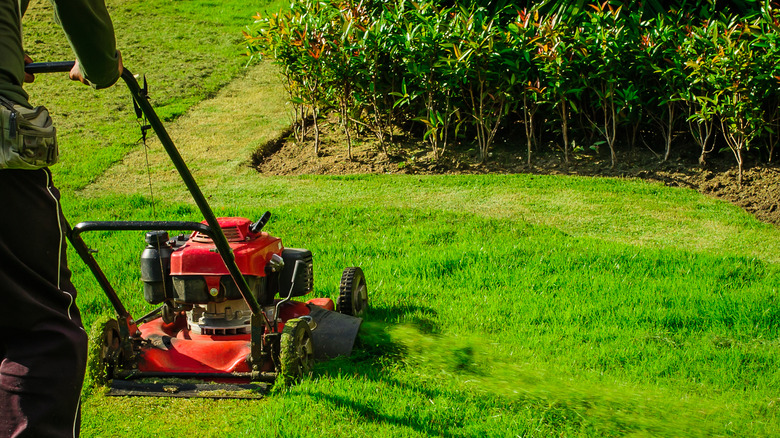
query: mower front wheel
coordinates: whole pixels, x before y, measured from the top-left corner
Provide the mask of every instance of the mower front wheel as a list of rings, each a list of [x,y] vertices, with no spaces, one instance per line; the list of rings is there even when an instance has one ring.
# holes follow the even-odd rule
[[[281,337],[280,344],[280,374],[282,382],[289,384],[299,380],[313,369],[314,363],[314,349],[311,332],[309,325],[306,321],[297,318],[286,321]]]
[[[361,267],[349,267],[344,269],[341,280],[340,287],[340,294],[338,300],[338,312],[344,314],[358,317],[362,317],[368,308],[368,301],[366,280]]]
[[[91,332],[88,365],[88,374],[95,385],[105,385],[113,378],[116,368],[121,361],[122,355],[122,341],[118,321],[114,319],[103,318],[95,323]]]

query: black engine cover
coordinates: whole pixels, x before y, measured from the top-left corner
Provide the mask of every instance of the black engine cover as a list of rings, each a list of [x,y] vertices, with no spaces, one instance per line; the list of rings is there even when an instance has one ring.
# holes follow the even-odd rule
[[[309,293],[313,290],[313,259],[311,251],[305,249],[289,248],[285,248],[281,254],[285,264],[283,269],[280,273],[279,282],[279,295],[284,298],[288,296],[291,286],[293,287],[291,296],[296,297],[305,295]],[[293,286],[293,274],[296,263],[299,259],[304,264],[299,269]]]

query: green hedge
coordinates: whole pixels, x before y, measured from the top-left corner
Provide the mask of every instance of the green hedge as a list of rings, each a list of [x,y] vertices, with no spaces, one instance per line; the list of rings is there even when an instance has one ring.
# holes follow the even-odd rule
[[[708,10],[654,14],[603,3],[588,4],[580,13],[547,13],[510,7],[490,11],[478,6],[442,6],[439,1],[409,1],[375,2],[295,0],[288,10],[255,17],[256,22],[246,34],[251,53],[272,56],[285,73],[292,102],[296,105],[298,129],[309,114],[315,114],[314,121],[323,109],[336,109],[347,136],[359,129],[370,129],[384,146],[393,126],[423,125],[424,137],[438,158],[457,134],[476,139],[482,162],[507,122],[520,122],[526,133],[525,147],[530,165],[532,153],[546,146],[561,150],[567,162],[573,149],[608,147],[614,167],[618,147],[633,147],[639,140],[656,146],[657,155],[667,160],[673,151],[693,148],[703,161],[716,143],[730,147],[742,172],[743,151],[759,147],[771,161],[778,140],[780,68],[777,30],[780,11],[767,6],[760,12],[738,15]]]

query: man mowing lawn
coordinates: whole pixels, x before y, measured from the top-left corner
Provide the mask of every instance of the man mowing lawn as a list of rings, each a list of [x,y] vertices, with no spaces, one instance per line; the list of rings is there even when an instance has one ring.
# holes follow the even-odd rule
[[[76,292],[71,282],[66,260],[65,221],[59,203],[59,193],[53,184],[49,165],[56,163],[58,154],[55,130],[45,108],[31,106],[21,84],[33,81],[33,76],[24,73],[24,65],[32,61],[23,52],[21,20],[29,0],[0,0],[0,125],[0,195],[3,210],[0,218],[0,437],[35,436],[78,436],[80,420],[79,398],[86,364],[87,340],[75,302]],[[53,0],[57,20],[62,25],[78,60],[69,78],[100,88],[110,87],[122,72],[121,54],[116,50],[113,26],[103,0]]]

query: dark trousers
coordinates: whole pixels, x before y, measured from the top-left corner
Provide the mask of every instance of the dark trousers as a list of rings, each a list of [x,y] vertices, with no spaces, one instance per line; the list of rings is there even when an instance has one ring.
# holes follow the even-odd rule
[[[32,436],[41,437],[79,436],[80,395],[86,364],[87,340],[75,302],[76,292],[71,282],[66,260],[66,223],[59,204],[59,193],[52,183],[49,169],[31,171],[0,169],[0,437]]]

